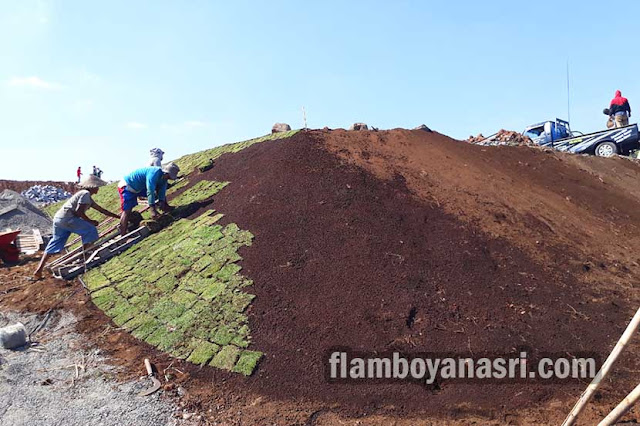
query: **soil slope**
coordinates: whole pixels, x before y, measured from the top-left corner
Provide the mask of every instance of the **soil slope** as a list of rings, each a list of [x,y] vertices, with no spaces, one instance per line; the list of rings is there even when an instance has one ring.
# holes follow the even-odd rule
[[[544,353],[594,352],[604,358],[621,333],[637,304],[637,291],[632,287],[638,273],[638,193],[627,191],[626,182],[640,177],[638,166],[625,159],[588,159],[524,147],[479,147],[423,131],[350,132],[340,131],[305,131],[285,140],[256,144],[238,153],[221,155],[213,169],[192,178],[232,182],[214,198],[213,207],[256,236],[252,247],[241,249],[243,273],[254,281],[255,300],[248,311],[254,347],[267,354],[254,376],[242,380],[242,386],[276,398],[319,401],[361,413],[381,410],[399,414],[413,413],[482,415],[561,402],[565,413],[584,383],[461,384],[444,382],[430,388],[412,384],[330,384],[324,379],[327,350],[338,345],[359,351],[454,352],[459,354],[504,353],[526,345],[532,358]],[[617,380],[636,367],[634,360],[627,356],[619,363]],[[613,399],[633,387],[631,378],[627,386],[618,380]]]

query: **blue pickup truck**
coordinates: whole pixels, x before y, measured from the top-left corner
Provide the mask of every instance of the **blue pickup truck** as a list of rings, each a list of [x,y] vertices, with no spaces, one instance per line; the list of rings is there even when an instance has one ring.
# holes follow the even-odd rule
[[[560,119],[553,121],[547,121],[528,126],[522,134],[527,136],[537,145],[551,147],[558,150],[574,153],[581,153],[607,157],[617,154],[628,155],[633,151],[640,149],[640,140],[637,123],[621,128],[615,128],[588,134],[583,134],[571,130],[568,122]]]

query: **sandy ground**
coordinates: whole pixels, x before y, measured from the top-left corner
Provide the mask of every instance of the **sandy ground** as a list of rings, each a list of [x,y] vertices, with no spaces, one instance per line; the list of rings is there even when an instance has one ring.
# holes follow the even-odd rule
[[[117,368],[109,363],[100,349],[87,346],[84,337],[74,332],[75,317],[69,312],[56,313],[50,316],[42,329],[32,336],[32,343],[16,350],[0,349],[0,424],[5,425],[167,425],[194,425],[198,423],[196,416],[184,421],[182,409],[158,393],[145,398],[136,395],[151,384],[149,379],[121,382],[116,381]],[[21,321],[29,332],[41,324],[44,317],[39,315],[20,314],[11,312],[0,312],[0,327]]]

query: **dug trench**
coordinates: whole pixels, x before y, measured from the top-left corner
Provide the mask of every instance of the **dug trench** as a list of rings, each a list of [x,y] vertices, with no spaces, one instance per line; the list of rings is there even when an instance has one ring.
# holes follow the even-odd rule
[[[558,237],[557,244],[536,246],[536,255],[507,237],[522,231],[524,239],[533,227],[547,228],[542,221],[514,222],[512,233],[504,237],[483,229],[481,221],[466,221],[442,207],[437,200],[407,187],[412,174],[387,162],[386,179],[347,159],[358,138],[370,139],[371,131],[357,136],[345,136],[347,132],[301,132],[288,139],[253,145],[238,153],[222,155],[210,171],[193,176],[190,186],[203,179],[232,182],[214,198],[212,207],[226,215],[224,219],[254,233],[254,245],[241,249],[243,274],[255,281],[252,291],[257,297],[248,310],[253,346],[266,354],[255,374],[249,378],[229,377],[226,384],[278,400],[318,403],[349,416],[376,413],[391,415],[501,418],[504,413],[533,408],[546,412],[551,405],[563,408],[537,418],[538,422],[557,421],[584,387],[587,381],[552,382],[474,383],[443,381],[432,387],[411,383],[330,383],[325,379],[329,348],[346,347],[359,352],[449,353],[464,356],[513,353],[517,348],[528,347],[530,359],[545,353],[562,354],[595,353],[602,361],[631,317],[637,295],[588,284],[574,268],[565,267],[583,255]],[[624,373],[636,368],[634,359],[627,357],[620,362],[617,386],[608,387],[604,402],[610,405],[632,387],[633,378]],[[384,156],[368,153],[363,161],[384,163]],[[478,148],[448,140],[435,142],[461,145],[453,150],[470,150]],[[205,368],[200,377],[219,378],[219,372]],[[401,138],[406,132],[385,132],[384,139]]]

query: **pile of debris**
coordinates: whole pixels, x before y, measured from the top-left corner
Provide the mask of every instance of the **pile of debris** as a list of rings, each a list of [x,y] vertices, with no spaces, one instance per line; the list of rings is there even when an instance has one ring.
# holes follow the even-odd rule
[[[530,138],[517,132],[501,129],[499,132],[488,137],[484,137],[481,133],[476,136],[470,136],[466,141],[470,143],[486,146],[511,145],[509,146],[522,145],[535,145]]]
[[[65,200],[71,197],[71,193],[61,188],[51,185],[35,185],[23,191],[20,194],[32,202],[42,206]]]
[[[0,193],[0,230],[10,229],[14,230],[18,230],[31,234],[33,229],[39,230],[42,235],[50,234],[52,224],[51,219],[28,200],[20,194],[12,190],[6,189]]]

